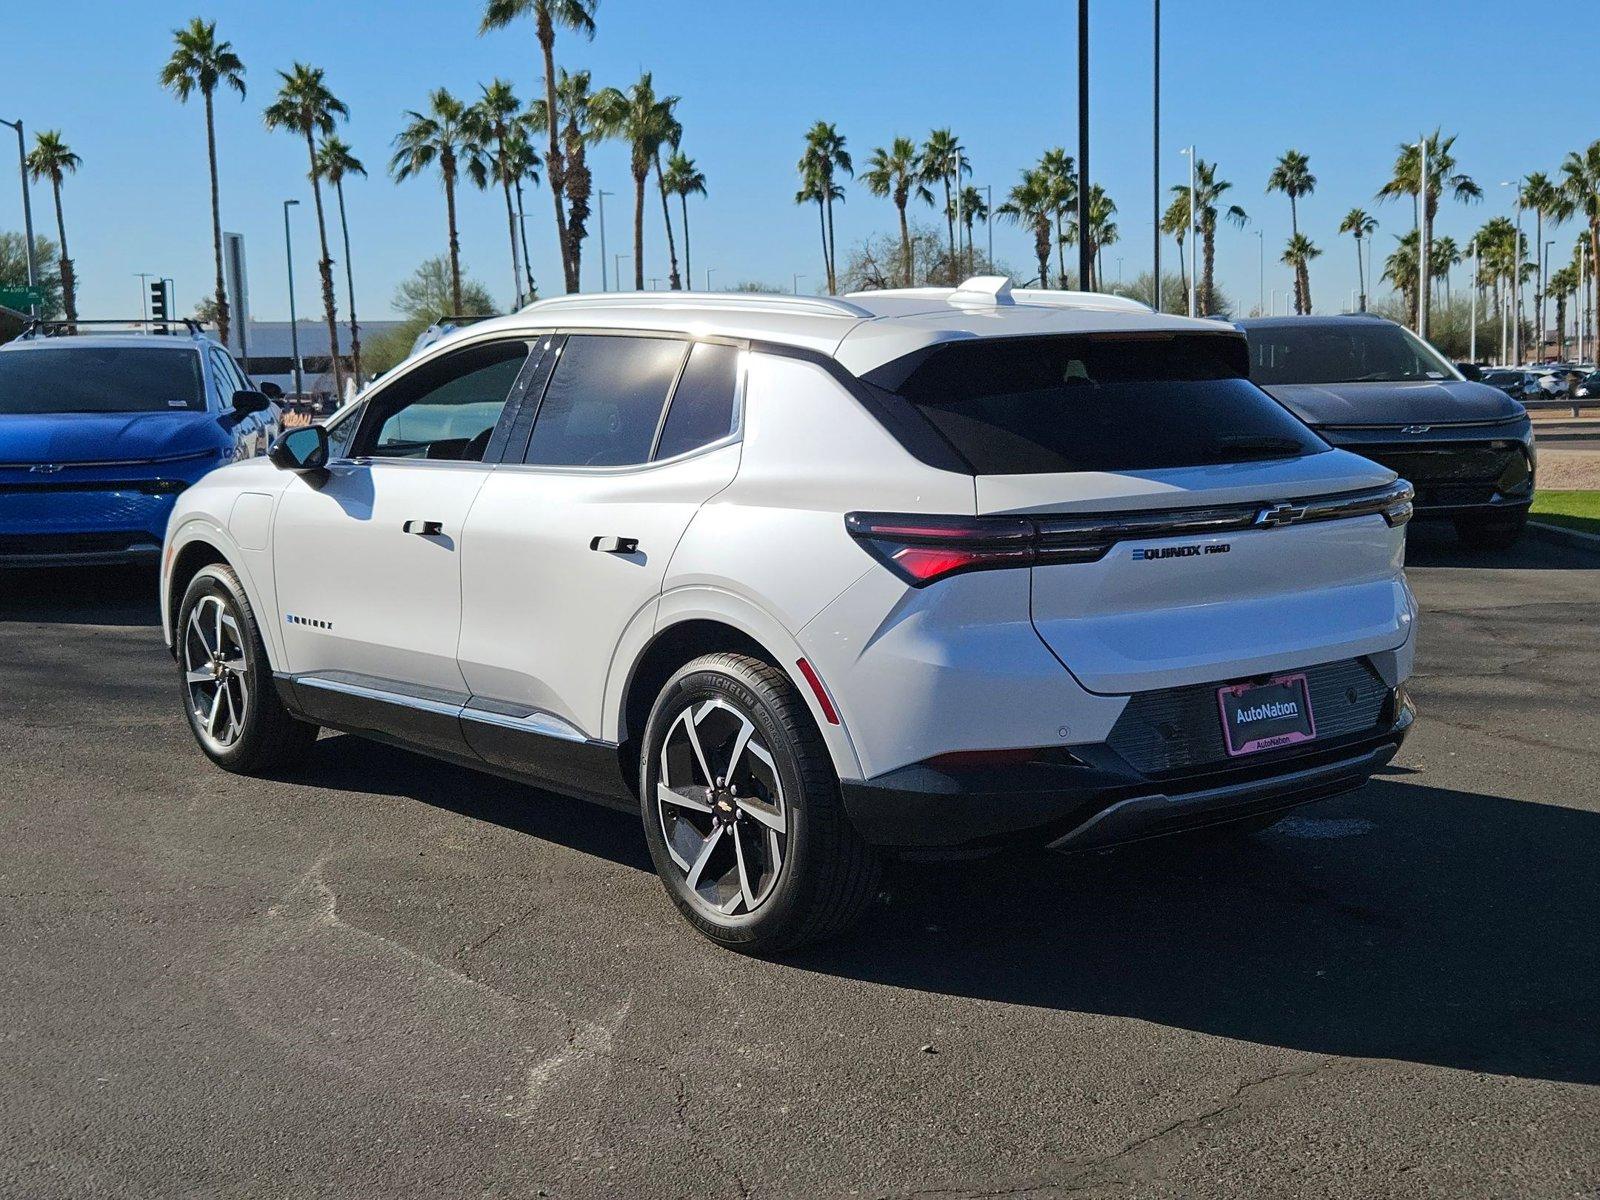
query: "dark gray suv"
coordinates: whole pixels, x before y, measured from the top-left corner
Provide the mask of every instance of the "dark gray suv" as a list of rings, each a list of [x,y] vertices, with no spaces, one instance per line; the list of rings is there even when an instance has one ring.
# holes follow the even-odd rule
[[[1536,458],[1532,428],[1525,407],[1496,387],[1465,379],[1448,360],[1401,325],[1369,314],[1248,319],[1237,323],[1250,344],[1250,379],[1312,426],[1328,442],[1386,465],[1415,486],[1417,518],[1449,518],[1466,544],[1484,548],[1508,548],[1521,534],[1534,493]]]

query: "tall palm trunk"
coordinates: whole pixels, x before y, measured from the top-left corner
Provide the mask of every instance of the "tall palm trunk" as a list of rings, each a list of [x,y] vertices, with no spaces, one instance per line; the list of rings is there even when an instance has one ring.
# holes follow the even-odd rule
[[[1039,270],[1039,287],[1048,288],[1048,276],[1051,232],[1052,228],[1050,217],[1042,214],[1035,219],[1035,249]],[[1057,240],[1058,249],[1060,244],[1058,235]]]
[[[1064,290],[1067,286],[1067,278],[1064,262],[1064,240],[1061,222],[1061,213],[1059,209],[1055,213],[1054,227],[1058,266],[1058,286]],[[1042,288],[1050,286],[1043,272],[1039,283]]]
[[[319,269],[329,337],[330,363],[336,399],[343,402],[343,370],[340,360],[335,297],[332,273],[332,265],[327,238],[325,216],[316,161],[314,134],[309,126],[306,132],[310,170],[321,252]]]
[[[209,90],[204,93],[210,179],[215,269],[215,300],[219,337],[224,346],[228,345],[230,328],[229,307],[225,288],[216,143],[215,137],[213,95]]]
[[[554,59],[553,55],[554,29],[547,7],[540,6],[537,11],[536,36],[542,52],[547,106],[548,143],[546,163],[547,177],[553,201],[558,241],[562,255],[565,289],[568,294],[579,290],[576,268],[572,259],[563,194],[565,182],[565,166],[560,146]]]
[[[357,389],[359,389],[362,377],[360,339],[355,307],[353,283],[353,268],[351,255],[345,202],[340,179],[335,185],[340,219],[344,258],[346,266],[348,304],[352,339],[351,344],[352,371]]]
[[[1536,280],[1534,300],[1534,330],[1537,343],[1537,356],[1543,358],[1544,330],[1542,326],[1543,309],[1544,263],[1544,246],[1542,232],[1543,209],[1536,209],[1536,231],[1535,252]]]
[[[1358,265],[1359,311],[1366,312],[1367,302],[1366,286],[1362,253],[1362,238],[1358,231],[1355,237]]]
[[[1298,238],[1297,202],[1295,197],[1292,195],[1289,197],[1291,205],[1291,216],[1292,236]]]
[[[903,274],[904,286],[909,287],[913,286],[914,272],[912,257],[912,245],[907,220],[905,199],[899,198],[896,202],[900,228],[903,263]]]
[[[682,290],[682,281],[679,272],[673,226],[670,214],[670,207],[658,152],[654,155],[654,164],[658,189],[660,196],[669,254],[669,290]]]
[[[1202,245],[1203,271],[1201,291],[1201,308],[1198,315],[1202,316],[1215,311],[1214,295],[1215,233],[1215,224],[1214,219],[1202,227]]]
[[[831,172],[824,175],[824,200],[826,223],[824,248],[827,283],[830,295],[837,293],[836,250],[832,199]]]
[[[1177,246],[1177,258],[1180,276],[1180,290],[1184,298],[1187,298],[1188,285],[1186,259],[1184,252],[1184,238],[1181,233],[1174,236]]]
[[[68,252],[59,178],[53,178],[52,183],[53,195],[58,228],[58,238],[60,249],[60,271],[66,320],[71,327],[76,321],[78,315],[76,305],[74,268]]]
[[[459,315],[462,311],[460,258],[455,188],[456,176],[454,156],[447,151],[442,157],[441,162],[446,194],[452,301],[454,313]]]
[[[830,294],[833,292],[832,271],[829,255],[830,249],[828,223],[823,199],[820,195],[817,200],[818,204],[819,226],[822,250]]]
[[[530,301],[537,297],[537,288],[534,280],[527,241],[525,221],[524,198],[520,176],[515,185],[518,233],[521,244],[525,278],[527,285],[527,296]]]
[[[944,191],[946,202],[945,206],[949,238],[950,260],[950,269],[953,277],[958,263],[955,230],[955,218],[952,202],[950,179],[947,173],[943,179]],[[954,284],[958,281],[952,278],[950,283]]]
[[[643,291],[644,278],[643,257],[644,233],[644,210],[647,170],[634,172],[635,189],[634,224],[635,291]]]
[[[1297,271],[1304,315],[1310,315],[1312,310],[1312,304],[1309,287],[1309,272],[1307,262],[1303,259],[1297,266]]]
[[[690,236],[687,203],[687,194],[680,194],[683,227],[684,249],[684,276],[687,290],[693,290],[693,278],[690,251]]]
[[[512,196],[511,181],[502,173],[502,187],[505,199],[514,279],[514,289],[518,306],[522,301],[522,269],[519,251],[516,212]]]

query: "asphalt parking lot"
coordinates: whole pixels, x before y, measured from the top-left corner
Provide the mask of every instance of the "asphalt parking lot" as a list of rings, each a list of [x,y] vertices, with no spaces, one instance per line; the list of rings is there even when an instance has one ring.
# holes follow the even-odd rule
[[[1600,1177],[1600,557],[1530,540],[1507,557],[1471,555],[1422,528],[1413,533],[1412,579],[1423,607],[1416,734],[1381,780],[1264,834],[1060,859],[1042,856],[895,871],[868,926],[854,939],[773,964],[722,953],[687,930],[653,879],[636,821],[341,736],[325,736],[296,779],[266,783],[223,775],[200,758],[183,724],[144,575],[0,576],[0,1195],[13,1196],[356,1195],[633,1196],[1596,1196]]]

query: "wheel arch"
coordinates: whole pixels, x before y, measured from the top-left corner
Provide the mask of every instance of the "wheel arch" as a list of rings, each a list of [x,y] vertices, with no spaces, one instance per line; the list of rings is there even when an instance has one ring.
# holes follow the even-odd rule
[[[613,670],[606,709],[617,724],[608,734],[622,746],[628,763],[637,764],[638,744],[650,710],[668,678],[683,665],[707,653],[730,651],[749,654],[771,664],[784,672],[810,710],[840,778],[861,778],[861,768],[853,745],[835,710],[831,721],[816,691],[797,666],[804,655],[794,638],[777,621],[746,598],[714,588],[693,588],[663,595],[653,623],[625,671]]]
[[[265,599],[245,561],[245,556],[226,529],[206,517],[194,517],[170,532],[164,560],[160,597],[163,631],[168,647],[176,653],[175,629],[179,607],[190,583],[201,570],[210,565],[225,565],[233,571],[257,615],[270,665],[275,669],[281,654],[276,623],[270,616],[274,609]]]

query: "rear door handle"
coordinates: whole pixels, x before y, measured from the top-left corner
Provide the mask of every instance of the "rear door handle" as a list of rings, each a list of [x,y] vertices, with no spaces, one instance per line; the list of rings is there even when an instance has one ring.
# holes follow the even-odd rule
[[[595,536],[590,543],[590,549],[599,552],[618,554],[628,554],[635,553],[638,548],[638,539],[634,538],[611,536]]]
[[[438,536],[443,534],[443,525],[441,521],[421,520],[408,520],[403,523],[403,532],[423,536]]]

